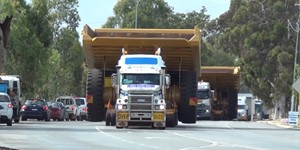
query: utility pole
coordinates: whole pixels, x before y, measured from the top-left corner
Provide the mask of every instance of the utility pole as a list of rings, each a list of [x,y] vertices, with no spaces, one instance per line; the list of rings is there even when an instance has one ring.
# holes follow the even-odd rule
[[[137,19],[138,7],[140,0],[137,0],[136,2],[136,6],[135,19],[135,28],[137,28]],[[299,0],[299,1],[300,1],[300,0]]]
[[[300,52],[299,47],[300,49],[299,42],[300,44],[299,39],[300,41],[299,37],[300,39],[299,35],[300,37],[299,33],[300,35],[299,29],[300,31],[299,27],[300,21],[300,0],[299,1],[299,3],[298,4],[294,4],[299,7],[297,27],[296,28],[297,36],[296,40],[295,53],[294,65],[293,78],[293,84],[296,80],[297,68],[297,64],[299,64],[299,50]],[[296,98],[294,92],[292,94],[291,107],[291,111],[297,110],[296,109],[296,105],[295,107],[296,102]]]

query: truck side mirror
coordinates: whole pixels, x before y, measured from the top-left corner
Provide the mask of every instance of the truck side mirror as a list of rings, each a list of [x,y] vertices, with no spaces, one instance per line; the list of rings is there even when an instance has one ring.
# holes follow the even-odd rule
[[[171,78],[169,74],[166,74],[165,77],[165,84],[166,88],[170,88],[169,87],[171,83]]]
[[[112,79],[111,82],[112,80],[112,87],[114,87],[115,88],[118,84],[117,73],[116,75],[115,73],[111,75]]]

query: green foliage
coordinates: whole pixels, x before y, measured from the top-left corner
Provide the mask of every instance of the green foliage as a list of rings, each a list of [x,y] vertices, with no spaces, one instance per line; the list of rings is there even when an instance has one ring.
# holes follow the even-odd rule
[[[287,100],[291,95],[291,87],[292,83],[295,39],[287,37],[290,33],[287,24],[287,18],[292,22],[296,22],[298,11],[298,7],[295,7],[296,0],[288,1],[276,0],[254,1],[240,1],[232,0],[229,11],[220,16],[218,23],[221,32],[220,37],[220,45],[223,45],[224,50],[233,54],[239,57],[238,63],[242,69],[241,77],[245,84],[249,87],[253,93],[264,100],[269,106],[273,106],[273,101],[278,99],[282,95],[286,95]]]
[[[11,26],[11,33],[9,41],[9,48],[7,52],[7,60],[5,68],[7,74],[18,74],[22,76],[25,87],[25,97],[33,97],[38,96],[53,99],[60,95],[70,95],[72,94],[82,96],[84,95],[84,85],[85,80],[82,49],[78,39],[79,37],[76,28],[80,19],[77,11],[78,1],[76,0],[33,0],[30,5],[22,0],[9,1],[9,0],[0,1],[0,10],[6,13],[2,14],[14,14],[14,19]]]
[[[13,0],[1,0],[0,3],[0,9],[1,7],[0,12],[0,20],[2,21],[6,16],[10,16],[15,14],[15,10],[13,5],[15,4],[11,2]]]
[[[202,56],[201,60],[203,65],[214,65],[229,66],[234,65],[235,61],[235,56],[231,54],[225,53],[221,47],[217,47],[214,43],[216,43],[218,39],[217,38],[216,32],[218,32],[216,24],[209,23],[209,15],[205,14],[207,10],[204,6],[198,13],[198,11],[194,11],[186,13],[174,13],[172,7],[167,4],[164,0],[149,0],[145,1],[140,1],[138,5],[137,24],[137,28],[174,28],[193,29],[197,24],[202,31],[203,38],[202,47]],[[134,28],[135,24],[136,6],[136,0],[121,0],[117,2],[114,8],[114,12],[115,16],[109,17],[107,21],[103,27],[118,28]]]
[[[119,1],[118,1],[114,8],[114,12],[115,16],[111,17],[109,17],[107,23],[102,27],[111,27],[130,28],[134,28],[135,26],[135,22],[136,12],[137,10],[137,27],[140,28],[167,28],[171,25],[167,18],[173,13],[172,8],[169,6],[167,4],[164,0],[153,0],[141,1],[138,3],[138,7],[136,7],[137,5],[136,0],[121,0]]]

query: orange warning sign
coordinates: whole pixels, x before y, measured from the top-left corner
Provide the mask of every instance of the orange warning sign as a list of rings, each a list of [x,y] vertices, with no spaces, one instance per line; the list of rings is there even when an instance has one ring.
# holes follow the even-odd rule
[[[195,97],[190,97],[189,100],[189,105],[192,106],[196,106],[197,104],[197,98]]]

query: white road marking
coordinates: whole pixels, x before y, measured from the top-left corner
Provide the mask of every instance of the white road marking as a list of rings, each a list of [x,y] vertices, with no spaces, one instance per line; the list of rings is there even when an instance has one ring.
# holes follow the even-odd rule
[[[15,146],[14,147],[7,144],[6,143],[1,142],[1,140],[0,140],[0,147],[11,148],[11,149],[18,149],[18,147],[16,147]],[[2,136],[2,135],[1,135]],[[0,139],[1,139],[1,138]]]
[[[180,150],[187,150],[200,149],[214,147],[218,145],[218,144],[217,142],[204,139],[200,139],[200,138],[193,137],[186,135],[178,133],[170,132],[165,130],[165,132],[178,136],[191,139],[201,141],[207,142],[212,144],[210,144],[205,146],[194,147],[190,147],[179,149]]]
[[[230,129],[235,130],[233,128],[228,125],[232,122],[226,122],[225,125],[225,127]]]
[[[145,139],[160,139],[167,138],[169,137],[145,137]]]
[[[147,145],[143,143],[139,143],[132,141],[128,140],[115,136],[111,134],[106,133],[103,131],[97,126],[95,127],[97,131],[106,136],[113,138],[117,140],[131,144],[139,145],[145,147],[155,149],[162,149],[160,148],[155,146]]]
[[[233,144],[229,144],[220,142],[212,141],[213,140],[208,140],[200,138],[193,137],[191,136],[178,133],[167,131],[165,129],[165,132],[178,136],[182,137],[196,140],[211,143],[211,144],[205,146],[189,147],[183,148],[178,150],[193,150],[209,148],[214,147],[220,147],[224,146],[229,147],[236,147],[248,149],[255,150],[263,150],[265,149],[250,147],[246,146],[242,146]]]

